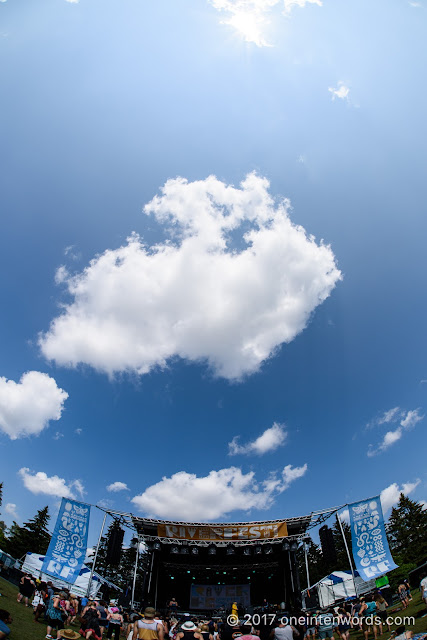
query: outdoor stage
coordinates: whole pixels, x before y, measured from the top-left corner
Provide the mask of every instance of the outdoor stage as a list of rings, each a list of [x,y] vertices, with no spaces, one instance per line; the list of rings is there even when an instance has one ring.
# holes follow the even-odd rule
[[[144,543],[148,555],[147,570],[144,580],[142,599],[144,605],[151,605],[163,611],[172,597],[176,598],[180,609],[223,613],[229,611],[233,602],[238,602],[240,613],[261,607],[265,598],[271,605],[284,603],[286,610],[293,610],[301,606],[301,593],[296,556],[299,545],[304,544],[308,530],[322,523],[340,507],[313,513],[306,516],[258,522],[228,523],[189,523],[149,519],[106,509],[107,514],[135,531],[140,542]]]

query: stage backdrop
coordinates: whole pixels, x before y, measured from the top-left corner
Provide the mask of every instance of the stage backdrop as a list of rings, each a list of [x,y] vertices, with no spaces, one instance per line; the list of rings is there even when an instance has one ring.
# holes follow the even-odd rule
[[[286,521],[267,524],[252,524],[247,526],[241,525],[223,525],[219,526],[211,525],[201,525],[203,526],[191,525],[183,526],[163,524],[158,525],[158,537],[192,540],[205,540],[209,541],[224,540],[245,540],[266,539],[286,537],[288,534]]]
[[[349,505],[353,557],[360,575],[364,581],[376,578],[398,567],[396,566],[391,555],[386,535],[380,495],[371,499]]]
[[[192,585],[190,597],[190,609],[218,609],[222,607],[226,609],[230,609],[234,601],[246,607],[250,607],[250,585]]]
[[[79,575],[86,555],[90,510],[90,505],[63,498],[52,537],[42,567],[43,572],[73,584]]]

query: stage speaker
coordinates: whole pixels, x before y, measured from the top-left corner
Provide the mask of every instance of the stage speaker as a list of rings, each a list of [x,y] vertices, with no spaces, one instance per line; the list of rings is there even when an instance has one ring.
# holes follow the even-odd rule
[[[124,536],[124,530],[118,525],[114,525],[114,527],[110,530],[107,542],[106,561],[110,564],[114,566],[118,565],[120,561],[122,549],[122,545]]]
[[[322,552],[324,558],[327,563],[333,565],[337,562],[337,555],[332,531],[327,525],[323,525],[319,530],[319,536],[321,544]]]

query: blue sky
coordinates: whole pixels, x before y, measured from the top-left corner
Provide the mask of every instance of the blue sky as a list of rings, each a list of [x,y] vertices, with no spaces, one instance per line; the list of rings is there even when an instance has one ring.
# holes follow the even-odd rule
[[[180,519],[237,521],[289,517],[382,493],[386,510],[395,502],[401,488],[417,500],[427,500],[425,412],[427,387],[426,342],[426,133],[425,42],[427,5],[424,1],[250,0],[143,0],[8,0],[0,3],[1,163],[1,290],[0,451],[4,492],[3,519],[24,521],[47,503],[55,510],[61,494],[141,514]]]

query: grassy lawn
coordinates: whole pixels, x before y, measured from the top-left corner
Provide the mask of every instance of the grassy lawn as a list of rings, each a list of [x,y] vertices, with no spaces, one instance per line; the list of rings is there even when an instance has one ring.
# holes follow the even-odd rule
[[[22,604],[18,604],[16,600],[18,592],[18,588],[4,579],[0,578],[0,592],[2,596],[0,599],[0,608],[10,611],[13,621],[10,626],[11,630],[11,639],[20,640],[28,639],[41,640],[45,638],[46,632],[46,625],[43,623],[34,623],[33,618],[33,610],[31,606],[27,608]]]
[[[400,603],[388,608],[388,615],[393,618],[404,617],[415,617],[415,625],[406,625],[406,630],[412,630],[414,634],[418,633],[427,632],[427,617],[421,617],[422,614],[427,613],[427,607],[421,597],[420,593],[414,590],[412,594],[413,600],[409,603],[409,607],[403,611],[400,610]],[[364,640],[364,634],[360,631],[352,631],[350,633],[351,640]],[[382,636],[377,636],[383,640],[387,640],[391,635],[384,625],[384,632]],[[372,630],[369,636],[369,640],[375,640]],[[392,630],[396,629],[398,625],[394,624],[391,625]],[[337,633],[333,635],[337,638]]]

